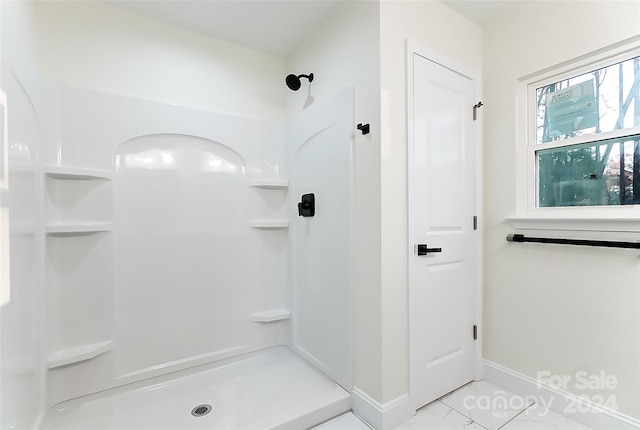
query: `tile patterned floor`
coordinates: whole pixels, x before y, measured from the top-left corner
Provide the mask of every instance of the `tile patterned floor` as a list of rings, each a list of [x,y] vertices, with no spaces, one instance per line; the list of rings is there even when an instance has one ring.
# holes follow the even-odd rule
[[[588,430],[590,429],[562,415],[553,412],[499,387],[485,381],[478,381],[466,385],[418,410],[414,418],[393,430],[558,430]],[[319,426],[313,430],[370,430],[372,429],[352,413],[348,413]]]

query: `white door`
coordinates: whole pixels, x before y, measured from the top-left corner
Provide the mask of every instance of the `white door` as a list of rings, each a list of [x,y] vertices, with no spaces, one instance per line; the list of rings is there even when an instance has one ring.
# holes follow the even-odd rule
[[[475,205],[474,178],[474,123],[472,118],[474,99],[474,82],[469,78],[437,63],[413,53],[413,61],[408,64],[414,73],[409,88],[409,243],[410,247],[409,266],[410,389],[413,406],[418,408],[472,380],[474,372],[475,269],[476,249],[473,218]]]

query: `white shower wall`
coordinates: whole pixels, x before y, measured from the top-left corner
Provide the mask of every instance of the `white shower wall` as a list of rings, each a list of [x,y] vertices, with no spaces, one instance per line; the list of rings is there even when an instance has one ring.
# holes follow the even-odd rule
[[[282,122],[254,120],[63,86],[59,98],[61,143],[49,152],[47,163],[47,259],[49,366],[49,404],[118,385],[288,342],[288,319],[270,322],[253,321],[263,312],[290,309],[286,273],[286,228],[271,230],[255,228],[258,219],[287,219],[285,203],[286,189],[268,190],[254,186],[257,181],[280,179],[278,152],[283,136]]]
[[[271,217],[280,210],[286,192],[248,188],[250,174],[277,177],[277,160],[283,151],[278,125],[264,126],[266,122],[284,118],[284,60],[156,21],[98,2],[33,2],[24,5],[26,19],[33,28],[26,36],[35,43],[32,49],[41,71],[55,82],[67,85],[56,101],[60,127],[43,150],[46,165],[111,171],[118,144],[140,135],[169,132],[183,135],[176,146],[196,135],[233,147],[242,136],[231,142],[209,132],[222,123],[253,135],[239,145],[253,146],[254,153],[245,157],[266,160],[266,164],[253,163],[244,173],[244,183],[236,199],[247,219]],[[183,270],[186,278],[177,283],[161,277],[169,268],[159,263],[154,276],[145,276],[135,263],[118,256],[118,249],[126,250],[127,237],[110,231],[66,237],[48,236],[47,280],[49,289],[47,351],[49,355],[83,345],[93,346],[93,353],[107,351],[81,364],[49,369],[49,404],[102,388],[264,346],[286,342],[286,322],[268,325],[248,324],[244,334],[231,342],[234,332],[227,330],[231,321],[220,318],[214,326],[222,336],[212,340],[210,323],[216,312],[203,316],[203,312],[182,312],[183,332],[175,324],[172,333],[166,333],[171,312],[161,313],[181,293],[194,294],[193,271]],[[106,178],[81,181],[48,177],[46,187],[47,215],[49,222],[92,221],[126,233],[137,220],[127,223],[114,211],[123,204],[115,190],[126,190],[133,196],[140,181],[123,184],[121,174]],[[255,231],[244,225],[237,246],[249,236],[253,241],[246,248],[242,267],[238,267],[236,279],[246,278],[257,291],[244,291],[252,312],[286,306],[286,282],[273,280],[275,275],[282,277],[282,258],[254,260],[260,249],[278,256],[287,238],[282,231]],[[205,302],[221,278],[213,269],[203,275],[196,288],[210,287],[205,297],[192,296],[196,304]],[[126,304],[129,300],[144,296],[149,304],[147,293],[156,300],[156,311],[145,314]],[[153,118],[159,112],[145,110],[148,105],[167,112],[154,123],[135,129],[136,121]],[[116,123],[124,119],[123,105],[132,113],[127,131],[118,135]],[[92,291],[76,286],[76,294],[58,295],[71,279],[78,285],[91,284]],[[156,185],[171,183],[171,172],[156,169]],[[182,251],[166,242],[148,258],[160,256],[160,251],[170,249],[178,256]],[[158,222],[158,206],[148,206],[145,215]],[[182,254],[186,258],[210,250],[203,247]],[[127,96],[159,102],[140,105]],[[186,229],[197,229],[188,217],[181,225]],[[237,312],[249,321],[249,308]],[[133,321],[140,330],[127,330],[128,323]],[[143,348],[156,341],[160,350]],[[88,316],[93,316],[90,324],[78,324]],[[263,272],[264,278],[257,282],[252,278]],[[84,265],[74,264],[80,254]],[[215,122],[215,111],[224,113]],[[154,329],[153,322],[167,323]],[[262,287],[274,284],[277,291]],[[258,332],[273,333],[256,338]],[[114,349],[122,352],[115,360]],[[105,93],[124,95],[122,99]],[[204,219],[197,225],[208,227]],[[181,111],[179,106],[195,107]],[[134,276],[144,282],[133,283]],[[182,120],[181,127],[171,127]]]
[[[7,133],[8,181],[2,184],[0,195],[2,231],[0,241],[3,247],[0,253],[2,260],[2,301],[0,309],[0,428],[31,428],[37,426],[39,417],[43,410],[45,371],[44,367],[45,345],[43,313],[43,252],[42,156],[47,118],[43,110],[48,89],[35,68],[35,63],[28,53],[32,48],[30,36],[32,25],[20,4],[2,2],[1,9],[2,48],[1,87],[6,99],[5,111],[9,126],[2,129]]]
[[[291,197],[297,202],[303,194],[313,193],[315,200],[315,215],[311,217],[297,217],[292,220],[290,247],[291,253],[292,316],[292,347],[301,355],[314,364],[349,392],[352,388],[353,322],[354,305],[353,300],[353,231],[352,226],[353,198],[353,88],[347,88],[314,104],[289,120],[287,130],[288,166],[292,180]]]
[[[42,403],[41,389],[44,376],[41,361],[43,351],[42,320],[42,244],[41,233],[42,205],[39,199],[42,184],[39,173],[38,160],[42,145],[41,127],[35,111],[7,65],[3,63],[2,73],[3,91],[12,103],[6,109],[7,116],[18,124],[7,131],[9,142],[13,143],[9,150],[8,163],[13,167],[8,174],[7,182],[3,181],[0,199],[2,214],[0,221],[2,225],[1,242],[4,248],[1,253],[3,264],[0,270],[4,278],[2,284],[2,307],[0,311],[1,366],[0,393],[2,416],[0,427],[9,429],[11,425],[32,426]]]

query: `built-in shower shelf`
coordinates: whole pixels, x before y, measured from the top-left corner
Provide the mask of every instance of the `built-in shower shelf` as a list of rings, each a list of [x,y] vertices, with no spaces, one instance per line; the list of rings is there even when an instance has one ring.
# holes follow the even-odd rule
[[[90,180],[101,179],[108,180],[112,179],[112,174],[110,170],[97,169],[75,168],[70,167],[48,166],[46,169],[46,176],[56,179],[71,180]]]
[[[251,187],[259,188],[264,189],[279,190],[288,189],[288,180],[270,179],[256,179],[251,181],[250,186]]]
[[[288,220],[251,220],[249,225],[253,228],[260,229],[274,230],[281,229],[286,229],[290,226]]]
[[[78,222],[80,223],[51,223],[46,226],[46,232],[48,235],[59,236],[68,236],[112,231],[113,227],[113,223],[101,222],[88,222],[84,223]]]
[[[269,310],[255,313],[251,314],[252,321],[257,322],[263,323],[272,322],[290,319],[291,314],[289,310],[283,309],[272,309],[274,310]]]
[[[113,339],[108,341],[88,344],[60,350],[53,353],[48,357],[48,368],[51,369],[88,360],[92,359],[113,349],[114,343]]]

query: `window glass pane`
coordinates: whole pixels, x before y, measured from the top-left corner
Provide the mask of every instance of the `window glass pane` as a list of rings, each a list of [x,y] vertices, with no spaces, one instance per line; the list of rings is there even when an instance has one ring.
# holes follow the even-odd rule
[[[630,137],[544,150],[536,151],[538,170],[538,207],[575,206],[623,205],[640,204],[640,134]]]
[[[536,92],[536,131],[538,144],[586,134],[605,132],[640,126],[640,87],[640,56],[625,61],[538,88]]]

